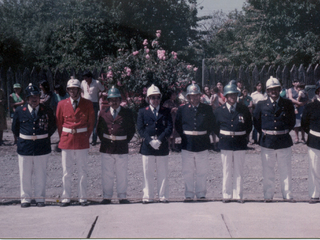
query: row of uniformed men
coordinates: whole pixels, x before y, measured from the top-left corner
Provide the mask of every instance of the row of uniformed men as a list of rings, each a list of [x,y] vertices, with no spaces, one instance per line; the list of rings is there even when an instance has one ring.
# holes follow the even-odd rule
[[[87,162],[90,136],[93,129],[94,113],[91,101],[85,99],[80,96],[80,83],[76,78],[68,81],[67,88],[70,98],[59,102],[56,114],[56,122],[51,110],[39,104],[39,89],[31,83],[27,88],[27,103],[16,110],[11,128],[18,139],[18,152],[21,192],[21,207],[29,207],[31,198],[31,175],[33,166],[35,177],[35,197],[38,206],[44,206],[46,177],[46,163],[51,150],[50,138],[57,126],[60,137],[59,149],[62,148],[63,188],[61,206],[70,206],[72,166],[76,160],[79,177],[79,201],[82,206],[88,205],[86,191],[87,179]],[[210,107],[200,102],[201,93],[198,85],[192,84],[187,89],[188,104],[179,107],[174,125],[182,140],[182,173],[185,183],[185,202],[193,201],[196,195],[197,201],[206,201],[206,186],[210,140],[209,135],[213,132],[218,135],[223,169],[223,202],[227,203],[233,199],[243,204],[243,169],[248,136],[252,128],[251,115],[247,107],[237,102],[238,91],[236,85],[231,82],[223,88],[227,102],[213,112]],[[291,152],[292,140],[289,134],[295,124],[295,116],[292,102],[279,96],[281,88],[279,81],[272,77],[265,83],[269,98],[258,103],[254,113],[254,126],[260,133],[261,154],[263,169],[263,187],[265,202],[271,202],[273,197],[275,176],[274,169],[276,160],[278,160],[282,195],[285,200],[292,201]],[[129,203],[126,196],[127,186],[128,144],[136,131],[131,111],[120,106],[121,96],[119,90],[113,87],[108,91],[109,108],[100,112],[97,129],[98,135],[101,141],[101,148],[103,197],[102,204],[110,204],[113,195],[114,167],[116,172],[117,192],[120,203]],[[157,182],[159,201],[167,204],[169,198],[168,179],[168,139],[171,134],[173,125],[170,110],[159,105],[162,95],[158,87],[152,85],[147,91],[148,106],[139,110],[137,125],[138,132],[143,139],[140,151],[143,164],[143,203],[154,202],[153,173],[157,168]],[[319,184],[317,164],[319,159],[320,115],[315,109],[319,109],[320,84],[318,81],[316,93],[319,99],[307,107],[302,121],[305,129],[310,135],[308,139],[309,153],[311,161],[309,183],[311,202],[319,200]]]

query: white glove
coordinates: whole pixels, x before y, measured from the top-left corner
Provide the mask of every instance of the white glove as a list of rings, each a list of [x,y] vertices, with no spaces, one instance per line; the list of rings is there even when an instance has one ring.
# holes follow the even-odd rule
[[[157,146],[157,150],[158,150],[161,144],[161,141],[157,140],[156,139]]]
[[[160,145],[158,142],[158,140],[152,140],[152,142],[151,140],[149,144],[156,150],[158,150]]]

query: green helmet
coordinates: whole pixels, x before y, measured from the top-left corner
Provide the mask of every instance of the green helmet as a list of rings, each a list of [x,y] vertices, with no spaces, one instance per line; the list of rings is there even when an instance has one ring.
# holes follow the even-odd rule
[[[240,93],[235,84],[229,84],[231,83],[227,84],[224,88],[224,96],[227,96],[225,95],[235,93],[239,94]]]
[[[106,98],[117,98],[117,97],[121,98],[121,95],[119,90],[113,86],[112,87],[108,92],[108,97]]]

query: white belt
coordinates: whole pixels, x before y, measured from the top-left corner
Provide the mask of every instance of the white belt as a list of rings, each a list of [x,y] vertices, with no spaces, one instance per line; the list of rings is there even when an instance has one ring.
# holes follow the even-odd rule
[[[320,137],[320,132],[315,132],[317,131],[310,130],[309,133],[315,136]]]
[[[289,130],[285,129],[287,130],[278,131],[268,130],[262,130],[263,133],[269,135],[281,135],[289,133]]]
[[[225,135],[234,136],[238,136],[245,135],[246,133],[246,131],[240,131],[236,132],[234,131],[230,131],[220,130],[220,134]]]
[[[63,132],[70,133],[74,134],[77,133],[87,132],[87,128],[70,129],[70,128],[63,127],[62,130]]]
[[[199,135],[203,135],[207,134],[207,131],[185,131],[187,130],[183,131],[184,133],[184,134],[188,135],[192,135],[196,136]]]
[[[21,138],[27,140],[32,140],[34,141],[38,139],[43,139],[48,138],[48,134],[36,135],[25,135],[20,133],[19,136]]]
[[[119,136],[111,135],[103,134],[103,137],[109,139],[113,141],[120,140],[126,140],[127,138],[126,134],[125,136]]]

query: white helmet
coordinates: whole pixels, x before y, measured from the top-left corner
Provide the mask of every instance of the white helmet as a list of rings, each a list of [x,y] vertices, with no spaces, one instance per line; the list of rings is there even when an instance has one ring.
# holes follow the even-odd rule
[[[193,83],[187,87],[187,92],[186,96],[190,95],[194,95],[201,94],[200,88],[197,84]]]
[[[72,79],[74,78],[70,79],[67,83],[67,88],[75,87],[80,88],[80,81],[77,79]]]
[[[271,76],[270,77],[267,81],[266,84],[266,89],[274,88],[279,87],[281,87],[281,85],[278,79],[274,78]]]
[[[157,87],[153,84],[148,88],[147,93],[147,97],[151,96],[149,95],[153,95],[160,94],[162,97],[162,95],[158,87]]]

